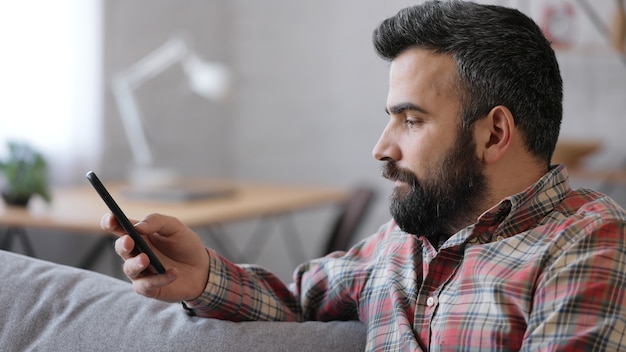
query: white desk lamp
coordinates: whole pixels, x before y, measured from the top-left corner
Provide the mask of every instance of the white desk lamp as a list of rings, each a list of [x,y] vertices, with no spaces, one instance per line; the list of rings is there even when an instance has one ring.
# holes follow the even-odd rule
[[[187,40],[178,35],[169,40],[161,46],[128,68],[114,75],[112,79],[112,91],[116,101],[133,157],[135,167],[130,176],[132,182],[151,183],[170,181],[174,173],[167,170],[159,170],[153,167],[154,158],[144,131],[141,111],[134,94],[134,90],[179,62],[182,67],[190,87],[193,92],[209,100],[218,101],[225,99],[229,92],[230,76],[228,69],[223,64],[203,61],[190,47]]]

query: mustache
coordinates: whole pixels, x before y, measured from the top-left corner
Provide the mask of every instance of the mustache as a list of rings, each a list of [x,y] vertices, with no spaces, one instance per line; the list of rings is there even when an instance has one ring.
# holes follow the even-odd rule
[[[409,170],[398,167],[395,161],[387,161],[381,168],[381,175],[386,178],[392,181],[399,181],[414,186],[418,183],[417,177]]]

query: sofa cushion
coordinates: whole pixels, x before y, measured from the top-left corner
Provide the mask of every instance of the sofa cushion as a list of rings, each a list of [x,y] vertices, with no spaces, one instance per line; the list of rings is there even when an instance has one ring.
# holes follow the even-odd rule
[[[92,272],[47,262],[0,250],[0,276],[2,281],[0,299],[0,351],[40,350],[45,351],[105,351],[114,350],[209,351],[363,351],[365,346],[365,328],[360,322],[312,322],[296,323],[274,322],[251,322],[237,323],[188,316],[179,304],[168,304],[136,295],[128,282]]]

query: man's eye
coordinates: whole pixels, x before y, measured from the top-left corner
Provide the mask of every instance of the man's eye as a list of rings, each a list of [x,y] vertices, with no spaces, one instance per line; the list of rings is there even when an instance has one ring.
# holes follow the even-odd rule
[[[421,122],[421,121],[413,119],[405,119],[405,123],[409,128],[414,127],[420,124]]]

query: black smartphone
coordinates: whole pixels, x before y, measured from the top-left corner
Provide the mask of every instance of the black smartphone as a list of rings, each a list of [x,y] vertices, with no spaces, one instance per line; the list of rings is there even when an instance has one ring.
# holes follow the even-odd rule
[[[135,243],[135,249],[140,252],[146,253],[149,259],[151,266],[160,274],[164,274],[166,270],[147,244],[131,223],[100,180],[93,171],[89,171],[86,175],[86,177],[111,211],[120,225],[133,239]]]

